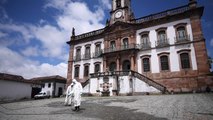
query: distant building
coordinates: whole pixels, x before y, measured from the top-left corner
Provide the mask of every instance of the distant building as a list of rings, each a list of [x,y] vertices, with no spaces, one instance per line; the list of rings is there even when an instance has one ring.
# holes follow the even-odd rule
[[[68,43],[70,47],[68,64],[67,85],[71,83],[74,78],[83,83],[84,83],[84,92],[95,95],[118,95],[141,94],[155,92],[180,92],[205,91],[206,86],[213,87],[212,76],[209,76],[210,72],[205,40],[202,30],[201,22],[201,18],[203,14],[204,7],[198,6],[196,0],[189,0],[189,4],[164,11],[139,18],[135,18],[131,6],[131,0],[112,0],[112,9],[110,12],[110,19],[106,21],[106,26],[101,29],[79,35],[75,35],[74,30]]]
[[[39,83],[33,82],[29,80],[24,79],[22,76],[8,74],[4,73],[0,73],[0,101],[11,101],[23,99],[30,99],[32,94],[32,88],[35,87],[41,87]]]
[[[56,75],[57,76],[53,76],[39,77],[30,79],[33,81],[40,82],[42,83],[42,86],[41,91],[46,93],[52,97],[60,97],[65,91],[66,79],[60,76]]]

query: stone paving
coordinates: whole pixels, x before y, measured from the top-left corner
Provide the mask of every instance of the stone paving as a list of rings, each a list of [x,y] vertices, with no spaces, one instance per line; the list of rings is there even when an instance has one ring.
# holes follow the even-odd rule
[[[45,99],[39,100],[34,100],[18,102],[10,103],[0,104],[0,120],[69,120],[67,119],[74,120],[213,120],[213,94],[184,94],[180,95],[157,95],[137,96],[103,97],[83,97],[81,109],[79,112],[74,112],[70,106],[64,106],[63,102],[64,98]]]

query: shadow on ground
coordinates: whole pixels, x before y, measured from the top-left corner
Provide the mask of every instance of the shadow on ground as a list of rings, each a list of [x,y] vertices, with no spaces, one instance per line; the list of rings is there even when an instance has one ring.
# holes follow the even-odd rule
[[[146,114],[147,113],[136,112],[136,109],[129,109],[121,107],[110,106],[106,106],[103,104],[90,103],[86,102],[82,102],[82,104],[81,108],[79,112],[72,111],[71,107],[70,106],[66,106],[67,109],[62,110],[53,112],[50,114],[71,114],[77,117],[79,116],[83,116],[86,118],[94,118],[106,120],[168,120],[165,118],[159,118],[152,115]],[[56,107],[58,108],[65,107],[63,104],[63,102],[54,102],[56,103],[52,103],[48,104],[48,107]],[[128,102],[127,103],[128,105]]]

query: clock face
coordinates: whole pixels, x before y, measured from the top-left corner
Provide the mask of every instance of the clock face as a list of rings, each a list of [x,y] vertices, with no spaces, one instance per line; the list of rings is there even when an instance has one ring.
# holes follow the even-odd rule
[[[122,16],[122,12],[120,11],[119,11],[115,13],[115,18],[120,18]]]

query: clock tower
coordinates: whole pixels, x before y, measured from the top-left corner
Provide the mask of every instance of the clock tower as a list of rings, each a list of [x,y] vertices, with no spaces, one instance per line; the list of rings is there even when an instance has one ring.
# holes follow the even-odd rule
[[[133,19],[134,16],[131,9],[131,0],[112,0],[112,9],[110,13],[111,14],[110,23],[111,24],[115,23],[117,21],[128,22],[132,19]]]

